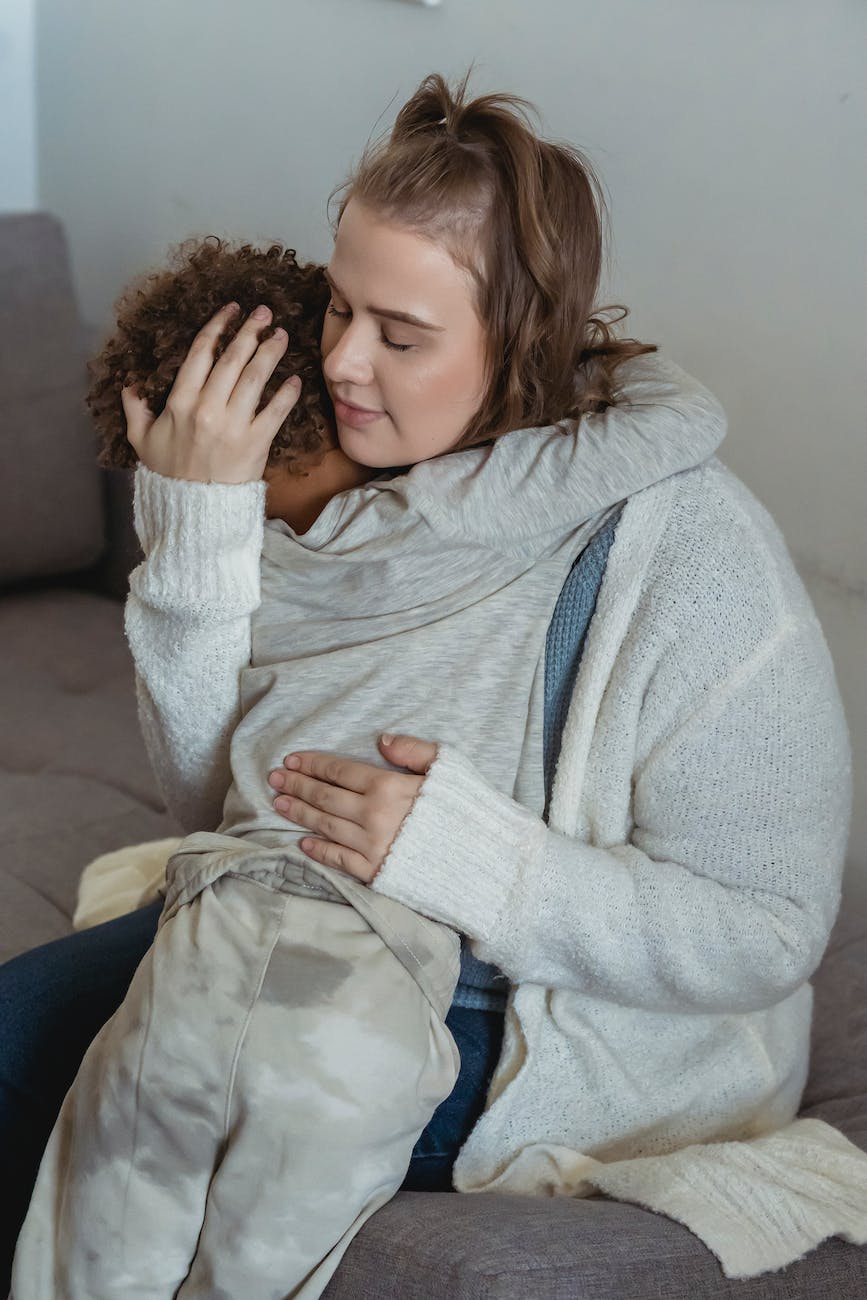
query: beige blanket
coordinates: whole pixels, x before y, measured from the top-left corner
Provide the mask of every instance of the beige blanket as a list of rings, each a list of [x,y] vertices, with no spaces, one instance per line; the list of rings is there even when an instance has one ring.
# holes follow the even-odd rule
[[[73,917],[73,929],[82,930],[127,913],[156,900],[164,890],[166,879],[166,862],[182,841],[179,836],[126,847],[100,855],[85,867],[79,883],[77,904]]]

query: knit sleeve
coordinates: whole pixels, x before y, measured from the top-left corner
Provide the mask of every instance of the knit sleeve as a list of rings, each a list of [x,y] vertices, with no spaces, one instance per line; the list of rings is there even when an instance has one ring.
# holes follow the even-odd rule
[[[418,463],[405,481],[408,498],[440,536],[467,538],[493,549],[536,553],[569,530],[589,521],[598,525],[603,512],[642,489],[702,463],[720,447],[727,430],[726,415],[717,398],[703,385],[670,360],[654,352],[622,362],[618,400],[605,410],[547,427],[516,430],[497,439],[492,445]]]
[[[460,752],[443,744],[372,888],[473,937],[478,957],[499,967],[511,981],[570,988],[625,1006],[672,1012],[744,1012],[772,1005],[801,985],[820,963],[839,905],[852,798],[851,751],[830,657],[814,625],[789,625],[703,698],[633,773],[635,825],[628,842],[600,848],[556,832],[518,803],[491,788]]]
[[[222,819],[222,807],[230,784],[229,741],[240,716],[240,672],[251,660],[251,615],[260,603],[260,563],[264,526],[265,480],[237,484],[203,483],[164,477],[139,464],[134,479],[134,523],[145,559],[131,574],[124,619],[126,636],[133,656],[140,726],[155,778],[167,809],[186,832],[215,829]]]

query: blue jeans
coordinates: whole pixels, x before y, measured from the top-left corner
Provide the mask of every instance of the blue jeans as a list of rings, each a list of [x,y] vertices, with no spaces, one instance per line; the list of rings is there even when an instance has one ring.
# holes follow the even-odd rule
[[[28,1206],[41,1156],[65,1095],[73,1081],[88,1045],[123,999],[136,968],[153,941],[162,905],[159,901],[124,916],[26,952],[0,967],[0,1144],[6,1176],[7,1210],[0,1218],[0,1294],[6,1295],[15,1243]],[[419,1191],[451,1191],[452,1168],[456,1155],[482,1111],[488,1086],[499,1056],[504,1017],[498,1012],[452,1006],[445,1020],[458,1045],[461,1061],[459,1076],[451,1095],[440,1104],[415,1146],[403,1189]]]

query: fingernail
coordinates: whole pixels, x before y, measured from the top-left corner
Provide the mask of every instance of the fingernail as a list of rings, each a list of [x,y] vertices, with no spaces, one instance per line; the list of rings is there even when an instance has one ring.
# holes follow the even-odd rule
[[[283,786],[283,777],[281,772],[273,772],[268,776],[268,781],[271,786],[276,789],[281,789]]]
[[[255,319],[266,319],[270,314],[270,309],[264,305],[258,305],[252,313],[252,317]]]
[[[287,337],[287,333],[285,329],[279,327],[275,329],[272,337],[276,340],[281,341]]]
[[[232,315],[236,314],[240,309],[240,304],[236,302],[231,302],[226,308],[227,314]]]
[[[297,769],[300,765],[301,759],[296,755],[289,755],[285,761],[285,767],[293,769]]]
[[[381,733],[381,740],[383,744],[390,745],[394,740],[394,735],[387,733]]]

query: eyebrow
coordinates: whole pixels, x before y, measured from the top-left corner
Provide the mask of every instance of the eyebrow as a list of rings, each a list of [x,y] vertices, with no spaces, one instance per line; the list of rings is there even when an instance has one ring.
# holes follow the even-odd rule
[[[374,315],[431,331],[444,332],[444,328],[425,321],[410,313],[402,312],[374,306],[369,306],[368,310]],[[326,266],[324,270],[325,277],[331,287],[341,298],[345,298],[345,296],[333,279]]]

